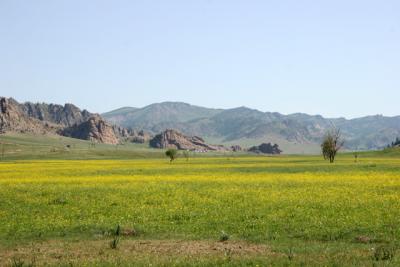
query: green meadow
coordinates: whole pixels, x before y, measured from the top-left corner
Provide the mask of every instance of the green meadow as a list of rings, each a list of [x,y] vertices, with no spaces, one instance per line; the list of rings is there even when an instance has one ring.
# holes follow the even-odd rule
[[[334,164],[324,161],[321,156],[253,156],[235,153],[192,155],[188,160],[181,158],[170,164],[161,151],[148,149],[143,145],[109,146],[63,138],[14,136],[1,136],[6,147],[0,165],[0,266],[395,266],[400,266],[399,244],[400,226],[400,152],[395,150],[361,153],[356,162],[352,154],[340,154]]]

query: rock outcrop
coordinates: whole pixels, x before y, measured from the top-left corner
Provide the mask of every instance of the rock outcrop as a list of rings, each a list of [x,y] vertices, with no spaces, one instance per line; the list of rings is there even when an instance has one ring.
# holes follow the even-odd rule
[[[0,101],[0,133],[11,132],[31,133],[42,134],[50,133],[54,134],[62,127],[54,123],[49,122],[43,122],[26,114],[24,108],[18,102],[11,98],[8,99],[1,96]]]
[[[159,148],[163,149],[168,148],[172,148],[182,150],[188,150],[200,152],[215,151],[228,151],[228,149],[222,146],[217,146],[206,144],[204,140],[197,136],[192,136],[190,137],[182,134],[177,131],[170,129],[168,129],[161,133],[157,135],[152,139],[150,141],[150,146],[154,148]]]
[[[121,140],[125,142],[140,143],[145,143],[149,141],[152,137],[150,134],[141,130],[141,131],[134,130],[125,128],[118,126],[114,126],[114,131],[119,138]]]
[[[234,145],[230,147],[233,152],[239,152],[243,150],[241,146],[237,145]]]
[[[249,149],[248,151],[260,154],[281,154],[282,152],[282,150],[280,150],[278,145],[276,144],[272,145],[271,143],[264,143],[258,146],[254,146],[250,148]]]
[[[99,116],[94,116],[89,118],[86,122],[69,127],[62,130],[62,135],[74,138],[109,144],[118,144],[119,140],[115,134],[113,126],[108,123]]]
[[[97,114],[90,113],[86,110],[81,111],[79,108],[72,104],[59,105],[53,104],[40,103],[36,103],[26,102],[28,103],[19,104],[24,113],[31,118],[35,118],[39,120],[53,123],[68,127],[80,124],[87,121],[94,116],[101,117]]]
[[[138,131],[134,130],[131,132],[131,136],[128,139],[128,141],[135,143],[145,143],[151,140],[152,136],[149,133],[145,132],[142,130]]]
[[[123,141],[136,142],[146,142],[150,139],[149,135],[142,131],[139,132],[130,130],[120,127],[114,126],[105,121],[100,115],[91,113],[85,110],[82,111],[77,107],[71,104],[60,105],[39,103],[35,104],[29,102],[21,104],[11,98],[0,97],[0,133],[11,132],[61,135],[95,142],[111,144],[116,144]]]

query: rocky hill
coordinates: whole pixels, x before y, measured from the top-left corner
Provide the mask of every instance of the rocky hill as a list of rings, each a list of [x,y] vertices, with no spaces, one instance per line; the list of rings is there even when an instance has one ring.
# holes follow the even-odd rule
[[[253,152],[259,154],[273,154],[273,155],[282,153],[282,150],[280,150],[278,145],[276,144],[272,145],[271,143],[263,143],[263,144],[256,146],[251,147],[248,151]]]
[[[53,123],[68,127],[70,127],[88,121],[92,117],[101,117],[97,114],[90,113],[86,110],[81,111],[80,109],[72,104],[59,105],[53,104],[39,103],[35,103],[27,102],[19,105],[25,114],[31,118],[35,118],[39,120]]]
[[[400,116],[395,117],[371,116],[349,120],[342,118],[329,119],[318,115],[314,116],[300,113],[287,115],[269,112],[264,112],[244,107],[223,110],[219,109],[211,109],[194,106],[184,103],[170,102],[151,105],[143,108],[126,108],[119,110],[117,115],[112,112],[103,114],[104,118],[111,122],[127,127],[139,128],[154,134],[166,129],[175,129],[186,135],[200,135],[206,139],[229,145],[234,144],[240,144],[244,146],[253,145],[262,141],[282,144],[286,146],[283,150],[288,151],[286,147],[300,145],[298,149],[292,152],[301,153],[303,147],[313,146],[318,151],[321,140],[325,132],[334,125],[340,128],[346,141],[345,145],[347,149],[358,149],[362,150],[383,148],[400,134]]]
[[[40,134],[52,133],[54,134],[62,128],[62,126],[51,122],[44,122],[34,117],[30,117],[26,112],[25,106],[20,104],[12,98],[8,99],[6,98],[0,97],[0,133],[9,132],[19,132],[24,133],[26,132]]]
[[[71,104],[62,105],[39,103],[19,103],[11,98],[0,97],[0,132],[26,132],[40,134],[64,135],[82,139],[114,144],[118,142],[135,142],[144,143],[149,141],[152,135],[158,134],[166,129],[175,129],[190,139],[201,135],[207,142],[202,143],[217,143],[229,146],[234,145],[240,145],[246,147],[261,143],[278,143],[286,153],[306,153],[305,149],[312,148],[311,154],[319,151],[319,144],[325,132],[333,126],[340,128],[345,140],[345,148],[363,150],[384,148],[400,134],[400,116],[394,117],[387,117],[379,115],[348,120],[343,118],[331,119],[299,113],[295,114],[285,115],[278,113],[264,112],[244,107],[229,109],[210,109],[177,102],[169,102],[153,104],[143,108],[136,108],[126,107],[105,114],[101,116],[79,108]],[[200,141],[194,139],[189,142],[195,143]]]
[[[139,142],[145,142],[149,140],[151,136],[142,131],[138,132],[113,125],[106,121],[98,114],[91,113],[85,110],[82,111],[77,107],[71,104],[60,105],[40,103],[18,103],[15,99],[0,97],[0,132],[15,132],[54,135],[60,135],[102,143],[112,144],[116,144],[122,141]]]
[[[119,140],[117,136],[114,131],[114,128],[107,122],[97,116],[92,116],[88,120],[78,124],[66,128],[61,131],[62,135],[70,137],[85,140],[89,140],[109,144],[118,144]]]
[[[182,150],[187,150],[200,152],[215,151],[228,151],[229,149],[222,146],[210,145],[205,143],[203,139],[197,136],[187,136],[182,134],[177,131],[170,129],[168,129],[161,133],[157,135],[152,139],[150,141],[150,146],[154,148],[172,148]]]

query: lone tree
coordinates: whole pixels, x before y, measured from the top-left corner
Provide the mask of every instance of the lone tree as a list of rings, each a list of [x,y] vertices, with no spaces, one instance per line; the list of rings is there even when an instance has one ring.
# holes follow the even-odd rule
[[[4,143],[0,140],[1,150],[1,159],[0,157],[1,161],[3,161],[4,157],[5,151]]]
[[[344,142],[341,137],[341,134],[340,129],[335,129],[328,131],[324,138],[322,143],[321,145],[322,153],[324,157],[325,161],[329,159],[330,163],[333,163],[335,159],[337,153],[343,146]]]
[[[5,148],[5,141],[3,141],[1,135],[0,137],[0,153],[1,153],[0,157],[1,155],[0,160],[2,161],[4,160]],[[3,133],[1,128],[0,130],[0,135],[4,133],[4,131]]]
[[[183,155],[186,159],[186,161],[189,161],[190,153],[189,155],[189,150],[185,150],[184,152],[183,150]]]
[[[175,149],[168,149],[165,153],[166,156],[170,158],[170,163],[172,163],[176,158],[178,154],[178,151]]]

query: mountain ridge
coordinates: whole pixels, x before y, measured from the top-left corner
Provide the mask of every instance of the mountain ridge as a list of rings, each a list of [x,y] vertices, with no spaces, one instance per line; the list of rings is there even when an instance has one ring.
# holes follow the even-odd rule
[[[348,119],[342,118],[325,118],[320,115],[310,115],[303,113],[295,113],[287,115],[276,112],[265,112],[243,106],[229,109],[219,109],[209,108],[171,101],[151,104],[142,108],[124,107],[101,115],[80,109],[72,104],[64,105],[28,102],[19,103],[12,98],[0,97],[0,131],[32,132],[38,134],[56,134],[100,142],[115,144],[121,142],[147,142],[152,135],[158,134],[166,129],[174,129],[187,136],[201,136],[209,143],[231,146],[236,145],[248,147],[264,143],[276,143],[287,153],[318,153],[320,143],[326,131],[334,126],[341,129],[348,150],[368,150],[384,148],[400,135],[400,116],[389,117],[381,115],[371,115],[359,118]]]
[[[224,144],[240,143],[244,140],[249,143],[255,145],[261,140],[275,143],[275,139],[283,140],[289,144],[296,144],[313,145],[314,150],[318,149],[321,140],[326,131],[334,126],[341,129],[346,142],[346,149],[353,149],[366,150],[383,148],[396,137],[400,135],[400,116],[387,117],[382,115],[370,115],[358,118],[347,119],[343,117],[335,118],[326,118],[321,115],[311,115],[301,112],[286,115],[276,112],[265,112],[243,106],[229,109],[218,109],[196,106],[181,102],[162,102],[149,105],[127,114],[120,113],[118,121],[107,113],[101,114],[105,119],[125,127],[140,128],[154,134],[167,129],[175,129],[187,135],[200,135],[207,139],[218,140]],[[138,114],[145,114],[144,117]],[[186,112],[191,116],[186,116]]]
[[[113,125],[106,121],[98,114],[90,112],[86,110],[81,110],[74,105],[68,103],[63,105],[53,104],[27,102],[21,103],[12,98],[0,97],[0,133],[12,132],[41,134],[42,135],[58,135],[96,142],[111,144],[117,144],[122,141],[141,142],[145,142],[151,137],[143,132],[138,132]]]

